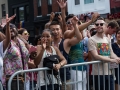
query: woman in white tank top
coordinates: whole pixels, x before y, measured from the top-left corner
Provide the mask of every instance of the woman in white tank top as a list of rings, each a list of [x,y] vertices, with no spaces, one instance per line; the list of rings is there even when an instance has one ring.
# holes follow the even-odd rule
[[[34,63],[39,67],[37,68],[43,68],[43,61],[45,57],[52,55],[58,55],[60,58],[60,63],[58,64],[54,64],[54,69],[58,71],[59,69],[67,63],[66,60],[59,50],[59,49],[53,46],[51,46],[52,38],[51,31],[49,29],[45,29],[42,34],[41,38],[41,42],[42,44],[37,46],[37,56],[35,60],[34,59]],[[39,71],[39,72],[38,76],[39,74],[37,81],[39,87],[40,85],[41,90],[46,90],[46,83],[47,85],[47,90],[53,90],[52,83],[54,86],[54,90],[59,90],[59,86],[57,80],[54,75],[49,75],[49,77],[52,77],[52,80],[51,83],[49,79],[48,81],[48,76],[46,79],[45,72],[43,71]]]

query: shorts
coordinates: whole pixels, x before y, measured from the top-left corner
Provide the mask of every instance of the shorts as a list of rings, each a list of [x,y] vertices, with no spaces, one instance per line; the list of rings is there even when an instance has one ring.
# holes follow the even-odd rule
[[[76,75],[76,70],[71,70],[71,82],[76,82],[77,81],[78,83],[76,83],[72,85],[72,90],[86,90],[86,83],[87,83],[87,79],[86,79],[86,71],[77,71],[77,75]],[[78,81],[80,81],[79,83]],[[76,77],[76,76],[78,76]]]

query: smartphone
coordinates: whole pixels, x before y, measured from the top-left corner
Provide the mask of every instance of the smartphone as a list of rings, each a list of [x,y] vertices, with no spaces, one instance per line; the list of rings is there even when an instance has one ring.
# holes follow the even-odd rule
[[[34,46],[31,46],[29,50],[29,53],[34,52],[38,49]]]

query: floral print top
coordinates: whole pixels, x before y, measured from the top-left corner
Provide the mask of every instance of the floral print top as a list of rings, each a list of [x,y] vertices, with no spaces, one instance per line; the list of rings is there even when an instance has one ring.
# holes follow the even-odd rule
[[[23,70],[23,69],[24,68],[24,70],[25,70],[29,69],[28,68],[29,53],[26,47],[25,46],[24,42],[22,41],[18,38],[17,37],[18,43],[18,44],[17,46],[15,42],[11,40],[10,46],[8,48],[6,55],[5,55],[3,63],[4,63],[4,76],[9,75],[11,75],[16,72],[20,70]],[[24,67],[23,66],[23,63],[24,61]],[[22,63],[22,58],[23,60],[23,61]],[[28,81],[28,78],[27,79]]]

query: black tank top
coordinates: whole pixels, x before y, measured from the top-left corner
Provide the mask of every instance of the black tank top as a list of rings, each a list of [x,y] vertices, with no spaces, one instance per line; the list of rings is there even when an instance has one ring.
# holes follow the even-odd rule
[[[63,38],[59,45],[59,49],[67,61],[68,63],[69,60],[67,59],[69,59],[68,55],[64,49],[63,45],[64,41],[64,40]],[[68,68],[66,68],[66,80],[70,80],[70,69]],[[60,76],[63,81],[64,81],[64,69],[62,67],[60,70]]]

